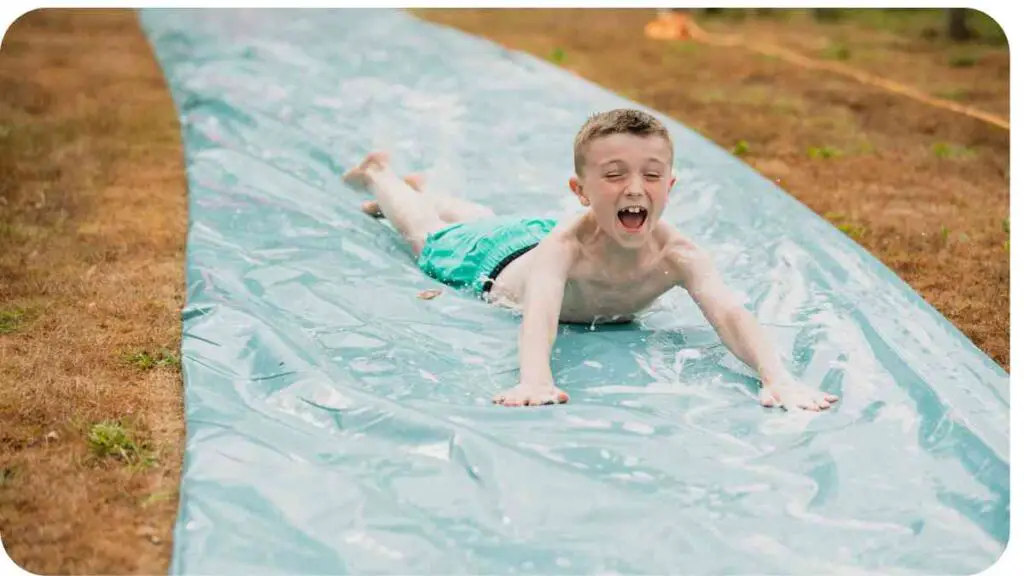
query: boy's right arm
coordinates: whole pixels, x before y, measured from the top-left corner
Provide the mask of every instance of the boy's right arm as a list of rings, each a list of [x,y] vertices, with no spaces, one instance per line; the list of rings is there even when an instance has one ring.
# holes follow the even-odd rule
[[[575,242],[555,232],[535,247],[536,254],[524,289],[522,309],[523,313],[519,339],[520,381],[519,385],[498,395],[494,402],[506,405],[534,405],[566,402],[569,397],[555,386],[551,364],[551,353],[557,334],[566,281],[576,255]]]

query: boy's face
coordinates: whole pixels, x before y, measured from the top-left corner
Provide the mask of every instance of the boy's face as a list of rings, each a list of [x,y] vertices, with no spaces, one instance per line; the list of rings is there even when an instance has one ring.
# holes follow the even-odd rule
[[[592,140],[586,151],[582,177],[570,179],[570,187],[584,206],[589,206],[602,229],[624,247],[638,247],[644,244],[664,210],[669,192],[675,182],[671,167],[671,152],[668,142],[660,136],[640,136],[629,134],[615,134]]]

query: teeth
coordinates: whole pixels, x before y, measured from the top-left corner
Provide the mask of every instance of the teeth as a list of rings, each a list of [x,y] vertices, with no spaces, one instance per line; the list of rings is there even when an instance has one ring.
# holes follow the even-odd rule
[[[632,213],[639,213],[643,210],[642,208],[633,206],[634,207],[630,207],[626,208],[626,211]]]

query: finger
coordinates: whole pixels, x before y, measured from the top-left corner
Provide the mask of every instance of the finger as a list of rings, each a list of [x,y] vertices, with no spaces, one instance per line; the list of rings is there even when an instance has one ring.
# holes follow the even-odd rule
[[[826,399],[824,399],[818,402],[818,404],[819,408],[825,410],[829,409],[831,407],[831,403]]]
[[[361,206],[362,211],[367,214],[372,216],[376,216],[381,215],[381,213],[378,202],[374,201],[364,201]]]
[[[825,400],[829,402],[835,402],[839,399],[837,395],[830,394],[826,394],[825,396]]]
[[[557,399],[558,403],[562,403],[563,404],[568,402],[569,398],[568,394],[564,392],[559,392],[557,396]]]

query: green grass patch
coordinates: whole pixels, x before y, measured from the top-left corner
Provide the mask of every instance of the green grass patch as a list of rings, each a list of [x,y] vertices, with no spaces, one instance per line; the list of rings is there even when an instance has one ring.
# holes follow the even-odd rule
[[[140,506],[144,508],[162,502],[172,499],[174,496],[174,492],[169,490],[165,490],[152,493],[140,501]]]
[[[949,66],[955,68],[966,68],[975,66],[978,61],[977,55],[970,53],[957,53],[949,56],[948,63]]]
[[[837,157],[841,155],[841,152],[837,149],[830,146],[824,146],[822,147],[810,147],[808,150],[808,156],[813,159],[829,159]]]
[[[156,461],[156,455],[147,442],[139,438],[134,430],[120,422],[106,421],[95,424],[90,427],[87,439],[91,454],[99,459],[112,458],[132,467],[142,469],[151,467]]]
[[[122,355],[122,359],[128,364],[141,370],[150,370],[156,368],[161,368],[168,367],[176,369],[180,368],[180,360],[176,354],[166,348],[162,348],[154,353],[144,350],[137,351],[133,353]]]
[[[938,158],[943,159],[951,159],[970,158],[976,155],[975,151],[967,147],[962,146],[945,142],[937,142],[931,146],[932,154]]]
[[[748,153],[750,149],[749,143],[745,140],[740,140],[732,147],[732,153],[736,155],[740,156],[744,155]]]
[[[557,64],[562,64],[567,60],[567,56],[563,48],[559,47],[555,47],[549,55],[549,60]]]
[[[840,212],[827,212],[822,216],[828,220],[839,230],[853,239],[858,240],[866,236],[868,232],[867,227],[854,221],[844,213]]]
[[[676,41],[671,43],[671,45],[674,51],[683,54],[690,54],[698,52],[701,46],[695,42],[687,41]]]
[[[822,50],[821,55],[822,58],[830,60],[835,60],[844,61],[849,60],[852,54],[850,50],[846,45],[838,43],[831,43],[829,46]]]
[[[9,334],[13,333],[21,327],[25,319],[25,311],[17,307],[12,309],[0,310],[0,335]]]
[[[933,92],[933,95],[939,98],[960,102],[968,100],[971,94],[969,90],[954,88],[952,89],[940,90]]]
[[[842,223],[835,225],[839,230],[856,240],[864,237],[866,233],[866,228],[863,226],[850,223]]]

